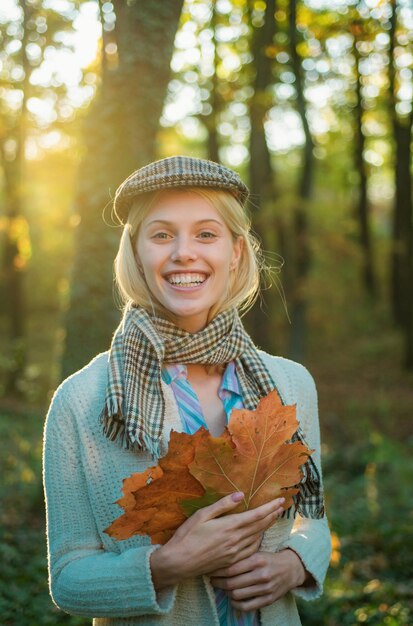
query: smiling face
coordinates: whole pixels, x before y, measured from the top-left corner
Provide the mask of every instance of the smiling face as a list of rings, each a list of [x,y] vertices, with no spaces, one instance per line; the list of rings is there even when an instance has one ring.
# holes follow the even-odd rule
[[[229,229],[218,211],[204,198],[193,192],[175,190],[164,192],[152,207],[141,223],[135,249],[137,263],[142,269],[146,282],[151,293],[163,307],[169,311],[176,325],[190,332],[197,332],[207,326],[209,310],[226,295],[231,274],[240,260],[243,241],[241,237],[235,241]]]

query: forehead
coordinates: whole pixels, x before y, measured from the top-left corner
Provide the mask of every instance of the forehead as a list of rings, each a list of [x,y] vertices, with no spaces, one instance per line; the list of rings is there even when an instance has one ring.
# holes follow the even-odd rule
[[[146,223],[156,220],[193,222],[210,219],[226,225],[221,215],[211,202],[194,191],[168,190],[157,197],[143,220]]]

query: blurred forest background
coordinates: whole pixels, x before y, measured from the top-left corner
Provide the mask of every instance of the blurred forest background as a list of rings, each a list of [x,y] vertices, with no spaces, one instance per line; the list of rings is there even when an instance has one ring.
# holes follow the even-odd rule
[[[369,624],[397,626],[413,624],[413,514],[410,495],[413,478],[413,225],[412,198],[413,8],[410,0],[215,0],[2,0],[0,8],[0,371],[1,496],[0,529],[0,622],[6,626],[83,625],[91,621],[65,615],[48,598],[41,477],[41,440],[44,417],[53,391],[63,378],[86,364],[97,352],[107,349],[120,316],[113,287],[112,263],[121,231],[111,215],[111,197],[124,176],[151,160],[180,153],[218,160],[238,171],[252,190],[250,208],[253,225],[276,272],[279,283],[263,292],[262,301],[244,318],[249,331],[264,350],[303,362],[312,372],[318,386],[327,505],[335,545],[324,598],[299,607],[305,626]]]

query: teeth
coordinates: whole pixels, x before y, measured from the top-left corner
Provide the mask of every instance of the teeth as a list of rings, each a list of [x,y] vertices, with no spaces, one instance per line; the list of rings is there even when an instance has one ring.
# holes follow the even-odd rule
[[[205,275],[190,273],[185,274],[175,274],[168,276],[167,280],[172,284],[181,285],[186,285],[190,286],[197,285],[203,283],[206,279]]]

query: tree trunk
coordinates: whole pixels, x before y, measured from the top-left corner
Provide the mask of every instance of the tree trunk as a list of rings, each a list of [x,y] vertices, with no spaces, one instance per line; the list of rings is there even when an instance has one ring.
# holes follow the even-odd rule
[[[413,214],[411,160],[411,142],[413,119],[413,113],[403,118],[398,116],[396,108],[396,87],[394,57],[395,37],[397,18],[397,0],[391,0],[392,12],[390,20],[389,76],[390,88],[390,114],[392,122],[395,151],[394,152],[394,179],[395,189],[393,221],[392,268],[391,274],[392,282],[391,286],[393,315],[396,322],[402,328],[405,338],[405,344],[404,364],[407,369],[413,369]]]
[[[359,179],[359,193],[357,209],[356,210],[357,220],[359,224],[359,237],[362,250],[363,265],[362,266],[362,277],[363,283],[368,294],[374,297],[376,290],[372,246],[369,219],[368,190],[368,178],[366,164],[363,155],[365,147],[365,138],[362,127],[364,110],[363,107],[361,90],[360,55],[357,45],[357,38],[355,37],[353,41],[353,52],[355,61],[356,77],[355,144],[355,164]]]
[[[210,27],[213,34],[214,52],[214,58],[213,62],[214,66],[214,72],[211,78],[211,87],[209,93],[209,104],[211,107],[211,111],[208,115],[204,116],[204,122],[208,130],[207,147],[207,158],[213,161],[219,162],[219,145],[217,127],[217,122],[220,110],[221,100],[218,93],[218,79],[217,70],[218,60],[216,34],[217,20],[217,12],[215,3],[213,3],[211,7],[211,16]]]
[[[256,71],[253,85],[254,91],[249,110],[251,127],[250,140],[249,184],[251,193],[251,204],[254,229],[266,249],[266,232],[269,227],[268,220],[263,217],[263,207],[275,204],[277,197],[270,154],[266,141],[264,125],[266,115],[272,104],[272,97],[268,91],[273,82],[272,65],[272,58],[267,55],[267,48],[273,45],[276,31],[276,23],[275,16],[276,4],[275,0],[267,0],[263,27],[254,28],[252,39],[252,50]],[[265,294],[261,295],[246,317],[246,323],[256,344],[269,351],[276,352],[275,337],[269,309],[267,305]],[[285,256],[285,226],[280,216],[275,214],[274,221],[280,255]]]
[[[297,97],[297,109],[302,123],[305,139],[302,167],[298,188],[298,203],[294,212],[293,226],[294,230],[294,284],[292,297],[291,318],[291,329],[289,345],[289,355],[293,360],[302,361],[305,355],[308,331],[307,326],[307,304],[306,285],[311,263],[311,259],[309,243],[309,227],[307,201],[311,198],[313,190],[313,180],[314,160],[313,151],[314,145],[307,117],[307,106],[304,94],[304,84],[301,60],[297,50],[297,0],[290,0],[289,24],[290,44],[292,67],[294,73]]]
[[[266,49],[273,44],[276,31],[275,10],[275,0],[267,0],[266,5],[264,23],[261,28],[254,28],[252,42],[252,49],[255,65],[254,94],[250,102],[250,119],[251,123],[250,146],[250,160],[249,169],[250,185],[254,204],[258,211],[260,210],[267,199],[275,196],[270,155],[266,141],[264,125],[265,117],[272,103],[272,97],[268,92],[268,88],[273,84],[272,65],[272,59],[266,54]]]
[[[62,365],[63,378],[82,366],[95,354],[109,347],[111,335],[121,316],[115,307],[112,292],[112,269],[120,232],[105,225],[102,219],[102,212],[109,204],[119,183],[135,169],[154,159],[156,155],[156,135],[170,73],[170,63],[183,0],[164,2],[125,2],[121,0],[113,0],[116,17],[115,35],[120,64],[113,70],[108,69],[104,75],[100,93],[92,107],[84,127],[86,155],[80,168],[75,207],[81,219],[75,241],[75,255],[71,281],[72,286],[70,306],[66,314],[67,333]]]
[[[398,315],[397,320],[401,325],[405,324],[409,316],[409,301],[408,294],[413,287],[408,281],[412,259],[412,185],[410,168],[411,156],[411,145],[412,115],[403,121],[394,115],[393,124],[395,147],[395,193],[393,235],[393,275],[395,283],[395,295],[397,294],[396,310]]]

